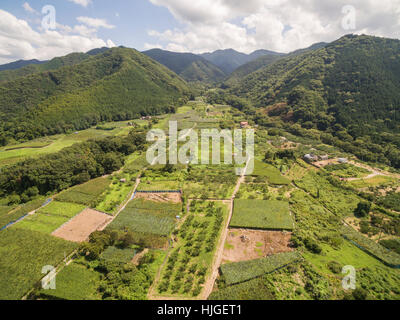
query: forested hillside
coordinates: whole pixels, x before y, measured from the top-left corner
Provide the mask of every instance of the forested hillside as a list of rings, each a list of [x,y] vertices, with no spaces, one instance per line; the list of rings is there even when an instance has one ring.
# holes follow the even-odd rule
[[[49,61],[29,60],[21,60],[0,66],[0,81],[10,81],[18,78],[24,76],[40,72],[55,70],[65,66],[71,66],[79,63],[87,59],[92,56],[106,52],[110,48],[104,47],[100,48],[91,50],[86,53],[72,53],[62,57],[56,57]]]
[[[69,66],[77,64],[89,58],[90,56],[89,54],[81,53],[73,53],[63,57],[58,57],[51,60],[47,62],[39,63],[34,63],[25,65],[21,65],[21,67],[17,67],[13,69],[1,71],[0,74],[0,81],[9,81],[14,80],[20,77],[25,76],[36,73],[41,72],[58,69],[65,66]]]
[[[186,99],[190,92],[185,82],[174,73],[146,56],[132,49],[114,48],[100,54],[86,59],[81,63],[23,77],[7,82],[0,83],[0,143],[4,144],[11,139],[22,140],[31,139],[40,136],[87,128],[101,121],[130,119],[144,115],[153,115],[173,111],[176,106]]]
[[[251,101],[256,107],[263,107],[270,116],[279,116],[287,122],[300,123],[304,129],[318,129],[327,133],[326,141],[337,144],[342,143],[350,144],[348,149],[366,148],[377,157],[366,153],[365,158],[371,160],[388,160],[396,167],[400,166],[398,149],[400,145],[399,130],[400,118],[398,114],[400,107],[400,41],[368,36],[358,36],[348,35],[318,50],[292,57],[285,58],[261,70],[251,74],[234,87],[230,92]]]
[[[179,75],[187,81],[192,82],[215,82],[223,80],[226,76],[225,73],[212,63],[203,58],[191,53],[178,53],[157,49],[153,49],[148,51],[142,52],[151,58],[162,64]]]
[[[255,60],[263,56],[268,55],[281,55],[280,53],[276,53],[271,51],[263,50],[258,50],[250,54],[242,53],[232,49],[228,49],[224,50],[218,50],[214,52],[201,54],[200,56],[211,62],[222,70],[228,75],[241,66],[245,64]]]
[[[0,66],[0,71],[11,70],[13,70],[21,68],[31,64],[42,64],[48,62],[46,61],[40,61],[36,59],[31,59],[33,60],[20,60],[13,62],[1,65]]]
[[[318,43],[313,45],[308,48],[297,50],[291,53],[287,54],[280,54],[272,52],[267,53],[267,51],[260,51],[263,53],[260,57],[245,64],[241,66],[234,71],[226,82],[226,84],[230,85],[234,85],[236,83],[241,79],[254,72],[270,65],[282,58],[289,56],[294,56],[302,54],[313,50],[317,50],[326,46],[326,43]]]

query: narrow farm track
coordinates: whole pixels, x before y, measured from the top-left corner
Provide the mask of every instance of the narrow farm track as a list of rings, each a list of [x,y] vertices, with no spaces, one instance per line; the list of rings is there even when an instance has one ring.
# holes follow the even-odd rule
[[[164,267],[167,262],[168,259],[171,252],[171,249],[173,249],[173,246],[171,246],[169,241],[168,246],[167,253],[164,260],[162,264],[159,268],[156,275],[154,280],[148,292],[148,297],[147,295],[148,300],[174,300],[177,298],[173,297],[165,297],[159,296],[155,293],[156,287],[161,277],[161,274]],[[182,219],[177,227],[179,229],[187,219],[190,208],[190,200],[189,199],[188,203],[187,212],[186,216]]]
[[[249,158],[245,168],[242,173],[236,185],[234,192],[230,201],[230,207],[228,219],[223,231],[221,235],[217,250],[214,259],[214,263],[212,267],[212,271],[211,275],[206,283],[205,283],[203,291],[200,296],[200,300],[207,300],[210,295],[211,295],[214,285],[219,273],[219,268],[222,262],[223,253],[226,240],[228,235],[229,229],[229,225],[233,215],[234,203],[236,196],[240,189],[241,184],[245,181],[245,177],[249,163],[250,163],[251,159]]]

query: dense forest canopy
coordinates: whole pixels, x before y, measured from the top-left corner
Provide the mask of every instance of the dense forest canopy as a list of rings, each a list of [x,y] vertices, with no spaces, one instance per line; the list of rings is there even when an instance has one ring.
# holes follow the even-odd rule
[[[293,131],[304,129],[323,131],[321,137],[325,143],[337,145],[365,160],[386,162],[396,167],[400,167],[399,155],[400,139],[400,118],[398,114],[400,110],[400,41],[376,37],[348,35],[318,50],[284,58],[248,76],[227,91],[231,95],[235,95],[249,102],[259,110],[263,110],[271,117],[279,117],[288,124],[299,123],[301,129],[289,128]]]
[[[171,52],[159,49],[152,49],[143,53],[170,69],[187,81],[192,82],[214,82],[221,81],[227,76],[223,71],[213,64],[200,56],[190,53],[179,53]]]
[[[45,135],[57,134],[68,131],[85,129],[102,121],[131,119],[144,115],[153,115],[170,112],[185,101],[190,94],[190,90],[185,82],[173,72],[144,55],[133,49],[119,48],[114,48],[105,52],[86,59],[81,63],[63,67],[49,71],[36,73],[7,82],[0,82],[0,144],[4,144],[13,139],[22,141]]]

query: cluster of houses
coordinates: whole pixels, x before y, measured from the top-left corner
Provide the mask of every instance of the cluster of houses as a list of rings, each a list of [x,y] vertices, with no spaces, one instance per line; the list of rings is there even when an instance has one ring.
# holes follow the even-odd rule
[[[311,163],[321,161],[329,160],[329,155],[320,156],[312,154],[305,154],[303,158],[306,162]]]
[[[320,156],[313,154],[305,154],[303,158],[306,162],[310,163],[314,163],[320,161],[326,161],[330,159],[330,156],[328,155],[324,155]],[[348,159],[344,158],[340,158],[336,160],[341,164],[345,164],[348,163]]]

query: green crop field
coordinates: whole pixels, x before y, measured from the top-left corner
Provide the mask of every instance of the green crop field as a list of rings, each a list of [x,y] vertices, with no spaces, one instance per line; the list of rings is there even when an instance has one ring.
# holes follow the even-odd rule
[[[372,240],[364,236],[360,233],[351,228],[346,226],[342,228],[342,233],[344,237],[361,248],[385,263],[390,266],[400,268],[400,255],[386,248]]]
[[[109,186],[111,182],[108,178],[97,178],[86,183],[69,189],[63,192],[55,198],[57,201],[68,202],[80,204],[88,206],[95,206],[100,199],[100,196],[106,191]]]
[[[158,214],[168,216],[174,218],[182,212],[182,203],[166,203],[150,201],[144,199],[138,198],[140,199],[135,199],[128,203],[127,208],[134,209],[138,209],[142,211],[151,213],[155,211]]]
[[[166,236],[171,233],[175,226],[175,216],[181,212],[181,205],[169,204],[165,204],[149,201],[145,201],[142,199],[135,199],[129,203],[125,209],[119,215],[109,226],[109,228],[122,230],[127,229],[134,232],[154,234],[161,236]]]
[[[152,214],[147,212],[142,212],[141,210],[132,208],[132,209],[127,208],[123,211],[120,214],[109,226],[112,229],[117,229],[121,230],[126,229],[137,232],[144,233],[149,233],[158,235],[165,236],[169,235],[172,231],[175,225],[175,219],[170,217],[162,216],[156,214]]]
[[[100,295],[97,291],[100,281],[100,274],[94,271],[89,269],[85,266],[76,263],[72,263],[64,268],[56,277],[56,290],[41,290],[39,296],[44,299],[69,300],[100,300]]]
[[[2,212],[0,212],[0,228],[18,219],[32,211],[33,211],[41,207],[45,201],[45,197],[39,197],[39,198],[17,207],[13,206],[9,207],[9,206],[1,206]]]
[[[77,204],[54,201],[53,202],[37,211],[34,215],[26,217],[23,221],[19,222],[16,226],[17,228],[38,231],[50,234],[56,230],[75,216],[84,210],[85,206]]]
[[[225,264],[221,266],[221,272],[224,278],[227,285],[232,285],[240,283],[254,279],[263,275],[274,271],[290,264],[301,260],[301,255],[296,252],[287,252],[278,254],[265,258],[255,260],[233,263]]]
[[[289,208],[289,203],[284,201],[266,200],[235,200],[234,207],[234,211],[230,226],[234,228],[246,228],[268,230],[293,230],[294,224]]]
[[[77,244],[63,240],[41,233],[33,231],[11,228],[0,232],[0,299],[20,299],[43,277],[42,268],[47,265],[56,266],[77,247]]]
[[[251,175],[253,176],[264,177],[267,181],[269,183],[272,185],[286,185],[290,184],[290,180],[283,176],[282,175],[279,170],[271,165],[267,164],[264,163],[258,160],[255,160],[255,164],[253,173]]]

